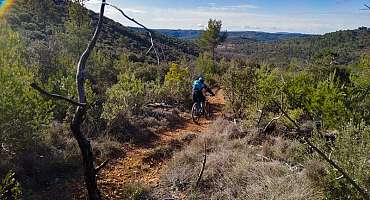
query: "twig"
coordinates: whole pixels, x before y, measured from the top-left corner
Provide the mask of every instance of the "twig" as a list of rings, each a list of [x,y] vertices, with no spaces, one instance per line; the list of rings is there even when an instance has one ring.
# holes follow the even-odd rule
[[[264,160],[269,161],[273,161],[273,159],[267,157],[260,154],[256,154],[257,157],[260,157]]]
[[[274,100],[272,100],[277,107],[278,105],[279,110],[280,109],[284,116],[288,118],[294,125],[296,127],[299,129],[300,129],[299,125],[289,116],[279,104],[280,103],[278,103]]]
[[[97,167],[95,169],[95,173],[98,174],[100,170],[106,166],[109,162],[109,159],[106,160]]]
[[[53,94],[48,92],[40,87],[35,83],[31,83],[33,84],[30,84],[30,86],[42,94],[46,95],[47,96],[52,98],[66,101],[74,105],[83,107],[86,106],[86,103],[79,103],[69,98],[62,96],[58,94]]]
[[[120,12],[124,17],[138,25],[148,32],[150,39],[151,45],[149,49],[147,50],[146,55],[149,54],[152,49],[153,49],[156,55],[157,60],[157,64],[160,65],[160,59],[157,51],[154,44],[152,34],[153,33],[152,30],[148,29],[147,27],[142,24],[138,22],[134,19],[125,14],[123,10],[114,5],[109,3],[105,3],[105,4],[114,8]]]
[[[263,131],[265,133],[269,127],[270,127],[273,122],[280,119],[283,115],[283,114],[279,116],[272,119],[265,127]]]
[[[305,142],[315,151],[325,160],[342,174],[345,179],[353,185],[356,189],[364,198],[364,199],[368,200],[370,199],[370,195],[368,194],[367,190],[363,188],[358,184],[357,184],[355,180],[349,176],[347,172],[342,168],[334,161],[328,157],[325,153],[316,146],[306,137],[304,137]],[[282,112],[294,125],[298,130],[301,130],[301,127],[287,114],[275,100],[273,100],[273,101],[279,108]]]
[[[196,187],[198,187],[203,175],[206,163],[207,155],[207,149],[206,142],[205,140],[204,147],[204,157],[202,165],[202,168],[198,176],[197,182],[196,183]]]
[[[165,104],[166,103],[152,103],[147,105],[148,107],[159,108],[173,108],[173,106]]]

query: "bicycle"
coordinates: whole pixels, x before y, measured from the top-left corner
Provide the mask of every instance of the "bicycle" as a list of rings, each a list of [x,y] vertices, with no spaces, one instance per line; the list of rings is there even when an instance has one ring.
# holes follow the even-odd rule
[[[191,115],[192,113],[192,118],[193,122],[198,123],[200,117],[204,116],[207,120],[211,118],[212,117],[212,113],[210,105],[208,102],[207,98],[205,102],[204,101],[204,106],[202,102],[195,102],[192,107],[192,110]]]

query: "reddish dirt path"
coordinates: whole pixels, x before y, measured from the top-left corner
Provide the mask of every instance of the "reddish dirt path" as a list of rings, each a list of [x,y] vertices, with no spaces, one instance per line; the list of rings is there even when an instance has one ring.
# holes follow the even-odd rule
[[[145,162],[145,159],[152,155],[155,150],[159,148],[169,146],[174,140],[178,141],[183,137],[190,132],[194,134],[201,134],[206,130],[211,121],[202,119],[198,125],[192,122],[188,113],[186,116],[186,124],[180,128],[160,134],[158,140],[154,143],[153,147],[130,147],[124,157],[111,161],[101,173],[99,177],[99,186],[106,199],[119,199],[122,195],[125,184],[135,183],[139,183],[154,187],[159,184],[160,173],[166,166],[168,159],[152,163]],[[214,113],[215,117],[221,114],[221,110],[224,103],[223,90],[215,90],[216,96],[208,99],[214,109]]]

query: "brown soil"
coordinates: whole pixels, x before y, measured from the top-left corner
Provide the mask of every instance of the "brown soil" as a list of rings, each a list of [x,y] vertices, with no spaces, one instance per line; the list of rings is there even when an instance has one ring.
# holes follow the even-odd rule
[[[185,142],[182,138],[190,133],[195,134],[199,134],[204,133],[211,121],[212,120],[201,119],[199,124],[192,123],[190,114],[185,114],[186,121],[185,125],[182,125],[174,130],[168,131],[160,134],[158,138],[151,147],[137,147],[131,146],[126,149],[127,153],[124,157],[111,161],[101,173],[99,177],[99,186],[106,199],[117,199],[122,195],[125,184],[138,183],[154,187],[158,185],[161,171],[166,168],[166,164],[169,159],[161,159],[148,162],[147,158],[153,155],[159,149],[174,146],[170,144],[176,141],[180,147]],[[209,97],[209,102],[211,103],[214,114],[214,118],[221,115],[221,111],[224,104],[223,90],[216,90],[216,97]]]

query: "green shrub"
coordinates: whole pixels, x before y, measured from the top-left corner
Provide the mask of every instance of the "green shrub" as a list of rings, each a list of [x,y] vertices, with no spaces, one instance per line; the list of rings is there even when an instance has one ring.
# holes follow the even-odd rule
[[[181,66],[178,64],[172,63],[165,77],[164,86],[163,86],[166,91],[167,91],[168,103],[170,103],[178,105],[186,105],[190,102],[191,86],[191,81],[190,77],[189,68],[187,67]]]
[[[123,74],[119,76],[118,83],[113,86],[107,90],[107,101],[104,103],[102,117],[108,120],[112,120],[116,117],[118,113],[123,112],[129,116],[139,114],[142,110],[144,103],[145,86],[143,82],[132,75]]]
[[[3,180],[1,181],[0,186],[0,199],[5,200],[17,200],[21,199],[22,195],[22,190],[20,185],[16,179],[15,178],[15,173],[11,171],[9,171],[5,176]]]
[[[0,44],[0,97],[0,143],[5,146],[12,154],[22,151],[26,151],[35,147],[33,146],[41,142],[42,130],[47,127],[54,113],[50,112],[53,107],[51,101],[47,101],[35,90],[30,87],[30,85],[34,80],[34,75],[30,69],[26,67],[25,61],[22,58],[23,53],[19,47],[25,48],[20,41],[20,36],[12,32],[7,28],[3,29],[1,27]],[[7,41],[7,43],[3,43],[3,41]]]
[[[370,97],[369,99],[370,91],[370,78],[369,80],[370,72],[370,54],[362,57],[360,61],[353,67],[353,71],[350,78],[354,86],[348,91],[350,95],[346,98],[347,102],[346,103],[351,111],[351,116],[356,124],[361,123],[364,119],[368,124],[370,121]]]
[[[142,185],[138,183],[132,183],[134,184],[129,184],[125,185],[124,189],[125,193],[123,196],[123,199],[128,200],[137,200],[150,199],[150,197],[149,193],[150,193],[149,189],[145,186]]]
[[[203,53],[202,55],[201,53],[195,62],[195,74],[199,75],[203,75],[206,80],[211,84],[215,82],[214,77],[214,75],[218,73],[217,64],[212,58],[212,56],[207,53]]]
[[[224,88],[224,92],[227,99],[227,107],[232,110],[233,113],[238,117],[243,117],[246,113],[247,110],[252,103],[256,101],[256,86],[255,88],[256,80],[256,76],[255,69],[249,67],[245,67],[239,68],[236,66],[232,66],[234,67],[229,68],[227,72],[223,75],[222,84]]]
[[[335,143],[331,144],[323,141],[319,138],[316,138],[316,143],[323,149],[330,153],[330,158],[334,160],[360,185],[369,191],[370,189],[370,167],[369,163],[370,159],[369,153],[370,151],[370,137],[369,133],[370,129],[369,125],[362,124],[361,126],[357,127],[350,123],[338,132],[336,136],[337,136]],[[318,177],[326,191],[329,199],[362,199],[362,197],[352,185],[335,169],[332,166],[325,162],[326,166],[326,173],[320,177]]]

